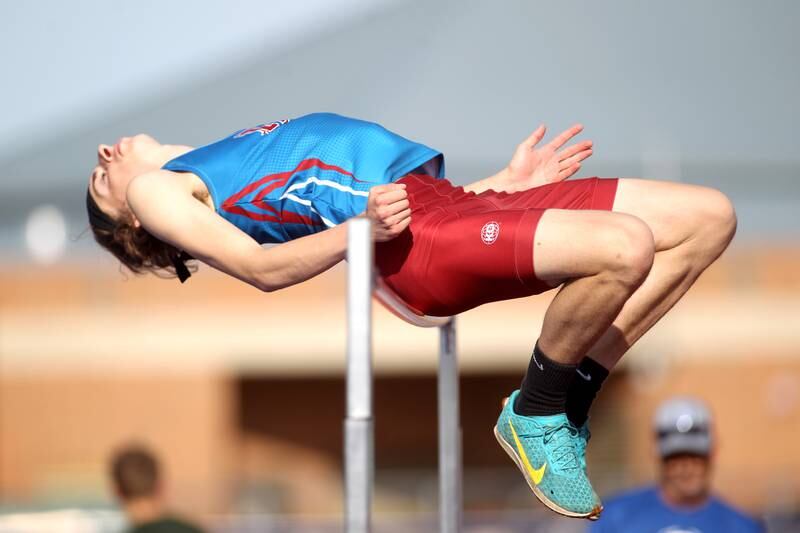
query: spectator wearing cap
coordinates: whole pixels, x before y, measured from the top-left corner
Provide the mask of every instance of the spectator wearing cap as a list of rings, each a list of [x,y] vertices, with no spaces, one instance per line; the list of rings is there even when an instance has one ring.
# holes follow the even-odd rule
[[[165,508],[164,494],[158,461],[153,453],[143,446],[133,445],[119,450],[112,459],[110,472],[115,493],[131,525],[126,533],[204,533],[197,526],[171,515]]]
[[[659,462],[659,478],[656,486],[637,489],[620,495],[607,501],[600,519],[589,526],[589,533],[762,533],[765,529],[755,520],[724,502],[711,491],[712,469],[714,446],[711,415],[706,405],[700,400],[689,397],[675,397],[662,404],[657,411],[654,422]]]

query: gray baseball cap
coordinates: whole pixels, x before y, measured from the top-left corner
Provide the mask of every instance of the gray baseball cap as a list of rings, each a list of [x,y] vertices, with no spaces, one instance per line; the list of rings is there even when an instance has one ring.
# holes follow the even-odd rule
[[[691,453],[701,455],[708,455],[711,450],[711,414],[705,403],[696,398],[685,396],[687,397],[674,397],[661,404],[656,413],[654,421],[655,431],[660,455],[664,457],[678,453]]]

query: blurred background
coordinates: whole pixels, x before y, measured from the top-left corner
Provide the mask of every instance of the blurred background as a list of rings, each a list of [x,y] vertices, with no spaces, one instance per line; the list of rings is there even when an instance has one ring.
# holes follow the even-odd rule
[[[795,531],[800,504],[800,162],[797,150],[800,4],[791,1],[605,2],[345,0],[189,2],[54,2],[0,2],[0,483],[0,531],[120,532],[125,523],[110,489],[107,466],[114,448],[128,441],[144,442],[160,455],[171,505],[214,532],[340,530],[345,327],[344,270],[341,266],[301,286],[268,295],[205,267],[186,283],[130,275],[96,245],[88,231],[84,198],[98,143],[145,131],[166,143],[202,145],[249,125],[326,110],[370,120],[445,152],[448,178],[461,185],[494,173],[506,164],[517,144],[543,121],[554,133],[579,120],[596,148],[580,174],[654,178],[715,186],[730,196],[738,210],[739,230],[733,245],[668,317],[638,343],[605,385],[593,410],[593,438],[588,450],[592,477],[601,496],[654,480],[656,467],[651,418],[658,402],[677,393],[697,395],[712,406],[718,439],[713,486],[726,500],[767,521],[771,531]],[[491,433],[503,397],[520,384],[550,295],[481,307],[458,317],[467,531],[582,531],[583,523],[557,518],[535,501]],[[378,531],[436,530],[436,332],[408,326],[375,306],[376,512]]]

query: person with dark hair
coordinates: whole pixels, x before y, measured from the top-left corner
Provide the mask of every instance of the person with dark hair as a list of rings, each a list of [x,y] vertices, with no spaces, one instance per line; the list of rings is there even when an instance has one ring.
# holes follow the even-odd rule
[[[144,446],[132,445],[119,450],[111,460],[110,474],[115,494],[122,506],[131,526],[127,533],[202,533],[202,529],[168,513],[165,507],[163,483],[158,462],[154,454]]]
[[[606,508],[601,519],[591,525],[588,533],[625,533],[634,531],[638,533],[763,533],[764,529],[757,521],[732,507],[712,493],[711,485],[714,444],[711,414],[704,402],[692,397],[675,397],[661,404],[656,414],[653,433],[656,440],[659,460],[659,477],[657,486],[637,489],[617,496],[606,502]]]
[[[592,153],[591,141],[566,144],[583,129],[578,124],[540,146],[546,130],[542,125],[518,146],[509,164],[495,175],[459,188],[445,179],[444,154],[372,123],[325,112],[244,128],[202,148],[161,144],[147,134],[123,138],[114,145],[100,145],[86,197],[90,221],[96,240],[134,272],[166,272],[186,281],[191,272],[185,261],[197,260],[268,293],[298,283],[324,272],[345,258],[348,220],[361,215],[372,220],[376,265],[383,285],[419,314],[449,316],[490,302],[534,295],[560,287],[548,309],[523,382],[506,403],[495,428],[495,436],[522,473],[535,495],[548,507],[567,516],[595,518],[602,509],[586,474],[585,449],[589,439],[588,410],[609,371],[629,348],[665,314],[727,247],[735,232],[736,217],[729,199],[717,190],[692,185],[636,179],[569,179]]]

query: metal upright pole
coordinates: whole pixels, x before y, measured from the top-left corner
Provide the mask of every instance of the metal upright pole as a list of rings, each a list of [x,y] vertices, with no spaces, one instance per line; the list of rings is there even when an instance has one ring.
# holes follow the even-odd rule
[[[371,528],[371,505],[374,470],[372,394],[371,329],[371,308],[373,249],[370,220],[363,218],[349,221],[347,258],[348,262],[347,333],[346,410],[344,449],[345,471],[345,532],[350,533],[368,533]]]
[[[455,333],[455,318],[440,328],[440,346],[438,380],[438,429],[439,437],[440,533],[455,533],[461,531],[462,513],[462,487],[461,430],[459,414],[459,377]]]

